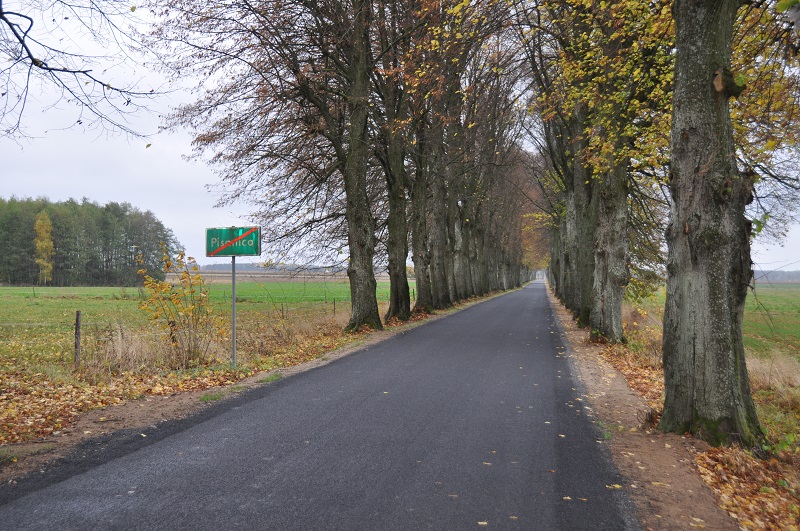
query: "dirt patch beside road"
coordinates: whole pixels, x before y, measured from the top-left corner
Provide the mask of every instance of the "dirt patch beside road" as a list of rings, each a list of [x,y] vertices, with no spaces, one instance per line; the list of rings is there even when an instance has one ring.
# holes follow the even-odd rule
[[[693,454],[708,447],[703,441],[643,428],[643,422],[649,408],[645,400],[630,389],[623,376],[600,356],[603,346],[588,342],[589,331],[577,327],[569,312],[550,294],[551,302],[570,346],[570,356],[594,415],[606,435],[615,464],[627,481],[623,487],[637,507],[637,516],[644,529],[660,530],[704,528],[718,530],[735,530],[739,528],[735,520],[719,507],[715,496],[703,481],[693,463]]]

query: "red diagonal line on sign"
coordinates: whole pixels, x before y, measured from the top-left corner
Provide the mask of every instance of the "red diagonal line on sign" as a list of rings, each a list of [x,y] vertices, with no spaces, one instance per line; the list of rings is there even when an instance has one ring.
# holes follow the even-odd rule
[[[254,227],[240,236],[230,241],[212,252],[211,252],[209,256],[213,256],[219,252],[241,240],[258,230],[258,227]]]

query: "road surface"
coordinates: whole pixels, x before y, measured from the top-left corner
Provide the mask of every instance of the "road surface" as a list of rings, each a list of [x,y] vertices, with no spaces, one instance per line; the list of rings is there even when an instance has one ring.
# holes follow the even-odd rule
[[[410,330],[317,369],[289,377],[219,405],[190,420],[163,424],[144,433],[127,431],[87,447],[79,458],[17,486],[0,488],[0,529],[209,529],[348,530],[479,529],[588,530],[637,528],[601,435],[570,371],[570,362],[541,281]]]

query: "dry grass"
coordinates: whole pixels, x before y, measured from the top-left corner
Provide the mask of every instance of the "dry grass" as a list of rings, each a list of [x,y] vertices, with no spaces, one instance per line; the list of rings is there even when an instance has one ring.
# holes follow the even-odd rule
[[[800,361],[794,356],[778,348],[767,355],[757,356],[748,353],[747,364],[751,387],[761,421],[772,447],[800,452]],[[615,366],[625,374],[632,386],[652,402],[655,397],[658,410],[663,403],[663,398],[658,398],[657,384],[653,382],[654,378],[663,381],[662,346],[662,324],[660,316],[635,307],[627,306],[624,315],[624,325],[628,341],[627,345],[614,347],[612,351],[617,359]]]
[[[755,389],[770,389],[789,390],[792,388],[800,387],[800,361],[782,352],[775,352],[768,358],[751,357],[747,359],[747,365],[752,387]]]
[[[659,370],[663,369],[662,350],[662,326],[660,317],[652,315],[640,308],[634,307],[626,307],[623,320],[623,325],[628,343],[627,350],[638,358],[642,365],[651,369]]]
[[[133,331],[123,324],[109,325],[89,331],[84,339],[81,354],[79,372],[82,379],[90,383],[107,383],[123,373],[139,374],[147,374],[155,371],[186,368],[184,358],[171,342],[165,333],[144,334],[140,331]],[[207,366],[223,363],[229,356],[223,345],[211,342],[206,352],[196,360],[199,366]]]
[[[248,315],[248,320],[240,326],[237,336],[237,349],[240,353],[242,362],[263,370],[286,366],[315,358],[352,340],[352,335],[344,332],[344,327],[347,323],[349,317],[343,313],[335,315],[313,315],[300,319],[296,317],[282,318],[273,316],[260,318],[258,314]]]
[[[661,324],[641,308],[625,307],[623,324],[627,340],[626,344],[610,345],[601,352],[604,359],[622,373],[631,388],[645,398],[650,408],[647,418],[639,419],[644,424],[656,423],[663,408],[663,397],[664,391],[661,349]]]
[[[161,350],[152,339],[133,334],[122,325],[109,325],[104,328],[92,331],[84,341],[80,362],[80,373],[87,381],[96,382],[108,382],[116,375],[125,372],[132,372],[136,373],[155,367],[162,366],[163,362]]]
[[[333,314],[312,306],[295,308],[291,311],[279,310],[241,312],[237,324],[237,361],[240,366],[254,371],[286,366],[309,360],[353,340],[354,336],[343,331],[349,319],[349,312],[343,310]],[[157,331],[150,334],[131,330],[123,324],[110,325],[86,331],[80,362],[80,377],[85,381],[93,383],[106,383],[123,373],[146,374],[164,370],[194,368],[183,366],[179,350],[171,344],[165,332]],[[211,342],[207,351],[197,359],[196,367],[225,366],[230,360],[230,339],[222,336],[219,341]]]

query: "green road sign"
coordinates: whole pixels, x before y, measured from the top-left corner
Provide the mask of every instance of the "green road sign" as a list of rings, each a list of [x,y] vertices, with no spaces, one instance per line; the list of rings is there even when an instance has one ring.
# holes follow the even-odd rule
[[[261,254],[261,242],[260,227],[230,227],[226,228],[206,228],[206,256],[257,256]]]

